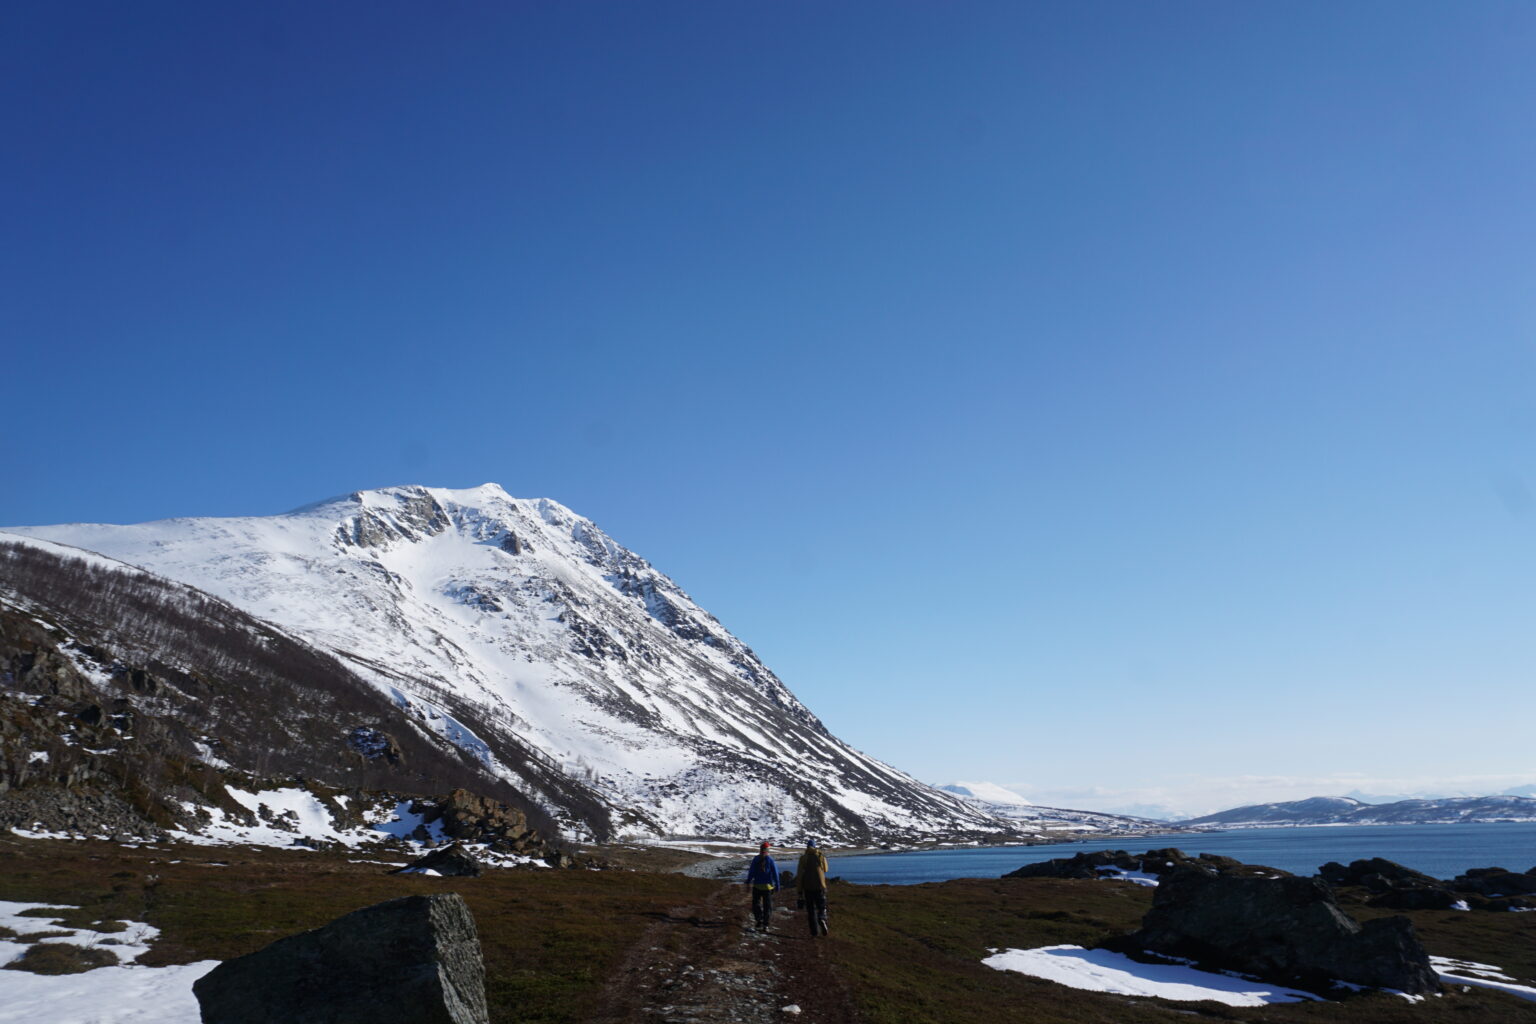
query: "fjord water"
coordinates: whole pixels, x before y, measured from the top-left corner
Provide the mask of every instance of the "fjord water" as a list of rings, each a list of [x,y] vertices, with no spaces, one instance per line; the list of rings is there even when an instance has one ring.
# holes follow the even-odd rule
[[[1134,854],[1157,848],[1176,847],[1189,854],[1208,853],[1233,857],[1246,863],[1266,865],[1301,875],[1312,875],[1325,862],[1383,857],[1438,878],[1451,878],[1471,868],[1498,866],[1521,872],[1536,866],[1536,822],[1513,823],[1269,828],[1086,841],[1030,847],[995,847],[921,851],[837,857],[830,873],[859,884],[912,884],[968,877],[997,877],[1025,865],[1084,852],[1122,848]]]

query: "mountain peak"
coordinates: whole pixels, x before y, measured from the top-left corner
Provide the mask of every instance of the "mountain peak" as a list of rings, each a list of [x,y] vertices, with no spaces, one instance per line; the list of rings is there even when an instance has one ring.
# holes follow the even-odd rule
[[[438,736],[568,821],[574,833],[608,831],[608,817],[619,832],[729,836],[815,834],[858,841],[883,836],[996,832],[999,824],[989,811],[932,789],[836,740],[753,653],[670,579],[587,520],[552,499],[517,499],[495,483],[460,489],[410,485],[364,490],[277,516],[166,520],[129,526],[79,525],[20,528],[16,532],[95,551],[206,591],[332,654],[395,703],[416,729]]]

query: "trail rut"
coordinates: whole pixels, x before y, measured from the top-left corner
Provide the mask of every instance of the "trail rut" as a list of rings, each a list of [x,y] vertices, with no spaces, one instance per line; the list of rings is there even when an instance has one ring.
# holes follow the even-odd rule
[[[831,968],[836,937],[811,939],[803,915],[780,905],[766,934],[753,930],[747,892],[742,885],[723,884],[699,905],[661,910],[605,986],[593,1024],[761,1024],[784,1021],[799,1024],[851,1024],[855,1020],[848,993]],[[779,902],[793,904],[793,898],[787,896]]]

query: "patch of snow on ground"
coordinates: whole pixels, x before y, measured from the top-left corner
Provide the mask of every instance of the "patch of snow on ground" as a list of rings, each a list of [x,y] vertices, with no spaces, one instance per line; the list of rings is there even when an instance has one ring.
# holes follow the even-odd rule
[[[201,1012],[191,985],[220,962],[210,960],[189,964],[155,968],[132,965],[100,968],[78,974],[48,976],[22,971],[0,971],[0,1024],[201,1024]]]
[[[101,932],[63,924],[62,917],[23,915],[21,911],[42,910],[67,912],[77,908],[70,906],[0,901],[0,925],[22,935],[48,931],[63,931],[69,934],[42,940],[37,944],[53,943],[103,948],[115,954],[120,962],[130,962],[149,950],[149,945],[159,934],[159,930],[145,922],[121,921],[125,928],[116,932]],[[0,940],[0,964],[8,963],[25,953],[31,944]]]
[[[25,910],[72,911],[72,906],[0,901],[0,925],[22,934],[44,931],[68,931],[72,934],[40,941],[105,949],[115,954],[121,964],[68,975],[40,975],[21,970],[0,970],[0,1024],[199,1024],[201,1017],[192,989],[192,983],[216,965],[218,961],[154,968],[128,964],[147,951],[159,930],[141,922],[123,921],[124,931],[106,933],[64,925],[58,916],[22,916]],[[0,964],[7,964],[24,954],[31,944],[0,940]]]
[[[85,835],[66,832],[37,829],[12,828],[12,833],[22,838],[33,839],[76,840],[91,838],[109,838],[104,836],[93,837]]]
[[[1159,883],[1158,876],[1137,871],[1133,871],[1112,867],[1107,867],[1098,869],[1100,879],[1124,881],[1147,887],[1156,887]]]
[[[334,828],[329,811],[314,795],[303,789],[293,788],[265,791],[253,794],[232,787],[227,792],[241,805],[260,815],[264,806],[267,812],[266,816],[289,819],[303,836],[344,840],[344,835]]]
[[[1058,945],[1026,950],[1010,949],[996,953],[981,962],[997,970],[1010,970],[1082,990],[1134,996],[1153,996],[1176,1001],[1210,1000],[1237,1007],[1320,1000],[1316,995],[1175,964],[1144,964],[1108,950],[1088,950],[1072,945]]]
[[[399,802],[380,819],[358,828],[338,829],[333,822],[330,809],[318,798],[303,788],[293,787],[252,793],[230,787],[229,794],[259,819],[256,825],[247,825],[231,817],[219,808],[205,807],[211,821],[196,832],[173,831],[172,835],[182,841],[199,845],[250,844],[271,847],[293,847],[298,840],[319,840],[357,847],[379,841],[389,836],[408,841],[417,827],[423,824],[421,816],[410,812],[408,801]],[[427,831],[433,841],[445,840],[440,821],[427,826]],[[189,812],[196,809],[192,804],[183,804]]]
[[[1431,956],[1430,961],[1441,982],[1448,985],[1461,984],[1489,988],[1507,993],[1531,1001],[1536,1001],[1536,987],[1518,984],[1515,979],[1504,973],[1499,967],[1475,962],[1435,956]]]
[[[203,763],[213,767],[227,769],[231,767],[229,763],[217,756],[209,744],[201,741],[194,741],[194,747]]]

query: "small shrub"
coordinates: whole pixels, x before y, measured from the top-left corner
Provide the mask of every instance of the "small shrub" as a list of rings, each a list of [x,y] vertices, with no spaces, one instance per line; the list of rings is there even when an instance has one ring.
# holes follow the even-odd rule
[[[5,965],[4,969],[21,970],[44,975],[56,975],[81,973],[100,967],[118,964],[118,958],[109,951],[60,943],[41,943],[32,946],[20,957]]]

